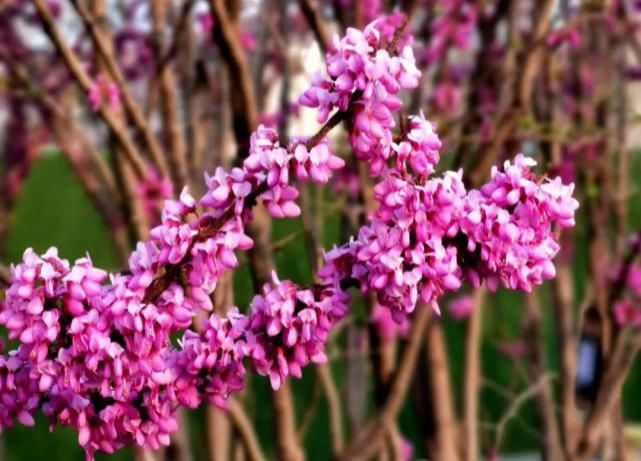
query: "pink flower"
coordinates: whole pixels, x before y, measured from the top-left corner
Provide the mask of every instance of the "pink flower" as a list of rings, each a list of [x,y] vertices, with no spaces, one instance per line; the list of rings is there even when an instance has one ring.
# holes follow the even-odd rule
[[[453,318],[458,320],[462,320],[468,317],[474,307],[473,297],[469,295],[464,295],[453,299],[450,303],[449,307],[449,311]]]
[[[89,88],[88,95],[89,102],[92,110],[96,112],[105,107],[113,111],[119,110],[120,106],[120,95],[118,86],[103,74],[99,74],[92,83],[91,87]]]

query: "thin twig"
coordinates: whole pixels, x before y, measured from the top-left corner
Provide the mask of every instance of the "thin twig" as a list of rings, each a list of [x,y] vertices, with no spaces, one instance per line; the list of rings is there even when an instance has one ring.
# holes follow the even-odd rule
[[[311,396],[308,401],[304,409],[298,431],[298,436],[301,441],[304,441],[307,435],[315,416],[320,399],[321,393],[320,374],[315,373]]]
[[[532,385],[519,394],[512,402],[497,424],[494,445],[495,450],[499,449],[503,438],[506,427],[510,420],[515,417],[522,405],[523,405],[530,399],[537,395],[553,376],[549,374],[544,374]]]
[[[550,26],[555,0],[544,0],[538,8],[538,16],[534,25],[530,47],[525,54],[522,62],[516,70],[516,77],[514,81],[514,90],[511,99],[504,109],[500,111],[496,119],[494,134],[490,141],[483,144],[474,164],[467,170],[466,179],[468,183],[474,186],[481,184],[488,173],[490,165],[494,163],[505,143],[514,132],[523,116],[529,112],[530,102],[535,80],[539,71],[546,49],[545,38]]]
[[[187,160],[186,155],[187,151],[180,112],[178,97],[176,90],[177,86],[175,77],[171,67],[165,65],[159,75],[160,105],[164,128],[169,144],[169,153],[168,157],[174,184],[174,190],[180,190],[188,184],[187,177]],[[162,37],[165,26],[166,6],[166,0],[151,0],[151,6],[156,53],[159,57],[162,52]]]
[[[209,0],[210,9],[216,24],[212,31],[215,41],[218,45],[229,73],[231,86],[229,94],[231,99],[234,132],[238,147],[239,158],[244,158],[248,152],[250,135],[257,125],[258,121],[256,98],[246,56],[239,38],[239,33],[237,25],[229,16],[224,0]]]

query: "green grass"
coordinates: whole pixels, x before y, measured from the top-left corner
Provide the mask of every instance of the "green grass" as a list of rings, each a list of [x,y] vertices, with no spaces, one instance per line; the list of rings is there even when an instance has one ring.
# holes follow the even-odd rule
[[[100,216],[93,209],[63,158],[49,153],[37,161],[26,182],[15,207],[8,244],[7,262],[18,261],[27,246],[43,252],[52,244],[59,248],[61,256],[73,260],[89,252],[95,264],[107,268],[115,268],[117,260],[114,250]],[[500,292],[487,298],[484,314],[483,344],[481,349],[482,369],[487,380],[518,392],[526,387],[522,364],[505,358],[498,353],[497,344],[502,341],[519,338],[523,295],[516,293]],[[83,455],[76,442],[76,433],[62,428],[49,434],[47,421],[40,418],[36,428],[16,427],[6,432],[6,460],[13,461],[32,459],[81,460]],[[253,376],[248,386],[247,407],[255,421],[261,443],[268,453],[274,453],[268,380]],[[539,447],[535,406],[530,402],[523,406],[508,428],[502,447],[508,451],[522,451]],[[300,237],[286,244],[275,258],[280,276],[304,283],[311,280],[304,243]],[[330,459],[330,449],[326,403],[321,395],[317,412],[305,441],[309,461]],[[464,325],[445,316],[444,324],[451,364],[451,374],[455,395],[460,395],[463,379]],[[510,400],[490,386],[484,386],[480,395],[481,415],[488,421],[498,421],[510,404]],[[416,456],[421,456],[424,451],[412,402],[408,399],[400,421],[402,432],[414,442]],[[626,385],[624,412],[627,418],[641,421],[641,406],[633,405],[641,382],[641,372],[637,364]],[[303,380],[291,380],[299,421],[312,393],[314,373],[309,367],[304,373]],[[253,292],[247,266],[244,262],[234,277],[235,304],[246,309]],[[544,288],[540,293],[544,312],[543,330],[546,340],[547,359],[555,367],[558,363],[553,331],[553,322],[547,301],[547,294]],[[204,459],[203,411],[190,412],[191,437],[198,461]],[[583,293],[586,259],[580,226],[577,232],[575,259],[576,292]],[[275,221],[274,242],[300,230],[301,222],[295,219]],[[326,221],[325,246],[329,247],[341,235],[338,216],[330,213]],[[641,228],[641,200],[631,200],[630,223],[632,228]],[[331,365],[340,386],[343,374],[342,364],[338,360]],[[130,452],[125,451],[104,459],[130,459]],[[483,433],[483,441],[493,441],[493,433],[491,428]],[[641,163],[636,156],[633,171],[641,171]]]

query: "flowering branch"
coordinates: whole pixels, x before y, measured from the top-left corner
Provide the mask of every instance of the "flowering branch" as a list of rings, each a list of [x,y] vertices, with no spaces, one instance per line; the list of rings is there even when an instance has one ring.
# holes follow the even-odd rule
[[[447,291],[456,291],[465,279],[478,287],[484,279],[492,291],[499,286],[527,291],[555,275],[552,260],[560,249],[552,226],[572,227],[578,203],[572,197],[573,188],[556,180],[539,180],[530,169],[535,162],[521,155],[493,170],[491,180],[478,190],[466,190],[459,171],[433,177],[441,145],[433,125],[421,115],[409,118],[400,136],[394,136],[395,114],[401,110],[400,89],[416,89],[420,75],[409,45],[396,54],[407,19],[372,22],[364,31],[351,30],[327,57],[328,77],[318,77],[301,98],[301,103],[318,109],[318,120],[325,123],[316,135],[281,147],[275,131],[261,126],[251,135],[247,157],[229,173],[218,167],[212,176],[206,175],[207,191],[198,204],[185,188],[178,199],[165,201],[160,222],[130,256],[128,272],[113,275],[94,267],[87,257],[70,266],[53,248],[41,256],[27,249],[23,262],[12,268],[11,283],[0,309],[0,322],[20,345],[0,359],[0,391],[13,397],[0,402],[0,425],[33,424],[35,411],[42,410],[53,422],[78,428],[78,440],[90,459],[97,450],[110,452],[130,444],[154,449],[167,444],[178,425],[176,412],[179,407],[193,408],[204,402],[226,407],[229,396],[243,388],[247,361],[254,372],[268,377],[275,392],[272,401],[279,431],[278,450],[281,459],[301,459],[287,378],[301,376],[303,366],[327,361],[325,346],[331,329],[347,314],[348,288],[356,286],[373,297],[398,322],[414,317],[413,330],[379,413],[345,450],[340,459],[353,459],[374,453],[392,430],[392,424],[406,395],[430,313],[429,307],[438,312],[438,300]],[[378,180],[371,198],[378,206],[352,240],[326,254],[314,285],[302,288],[291,281],[266,276],[272,257],[263,231],[254,243],[246,231],[259,201],[274,218],[298,216],[297,191],[290,183],[290,177],[325,184],[344,164],[323,136],[346,116],[350,116],[349,139],[357,158],[368,163],[371,175]],[[238,267],[236,251],[249,250],[254,244],[257,250],[250,255],[257,280],[265,283],[246,315],[233,308],[224,316],[212,312],[211,295],[223,274]],[[197,332],[189,328],[194,317],[210,313]],[[176,346],[172,345],[171,334],[183,333]]]

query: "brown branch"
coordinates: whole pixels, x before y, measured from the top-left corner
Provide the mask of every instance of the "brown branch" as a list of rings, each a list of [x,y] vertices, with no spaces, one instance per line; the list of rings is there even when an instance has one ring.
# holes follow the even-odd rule
[[[0,283],[4,284],[5,286],[9,286],[11,278],[10,274],[10,270],[5,266],[2,264],[0,264]]]
[[[121,194],[115,193],[110,194],[108,190],[104,190],[102,186],[87,164],[88,159],[86,153],[92,151],[78,126],[65,115],[54,113],[50,115],[52,128],[61,150],[86,193],[90,201],[110,231],[109,235],[113,242],[116,249],[121,263],[126,263],[130,252],[128,230],[123,216],[116,206]]]
[[[551,281],[552,295],[554,313],[557,345],[560,351],[561,360],[560,391],[561,413],[561,423],[564,448],[566,455],[573,451],[581,424],[575,397],[575,380],[577,368],[577,354],[578,342],[576,337],[575,324],[573,285],[570,262],[562,257],[557,260],[556,267],[557,271],[556,277]],[[572,245],[572,235],[567,231],[563,231],[560,237],[561,246]]]
[[[110,75],[117,85],[125,110],[131,117],[136,127],[141,133],[146,146],[156,167],[163,175],[167,175],[168,171],[162,148],[159,143],[148,124],[143,112],[130,91],[121,69],[113,53],[110,44],[100,28],[98,23],[83,3],[78,0],[70,0],[81,18],[92,39],[94,46]],[[39,2],[43,0],[33,0]]]
[[[419,355],[420,347],[422,343],[431,312],[431,308],[419,302],[412,320],[412,329],[404,350],[394,377],[391,383],[388,397],[375,418],[363,427],[356,435],[354,439],[344,451],[338,459],[342,461],[355,461],[369,458],[377,451],[385,440],[385,435],[392,426],[406,396]]]
[[[480,387],[481,368],[480,363],[480,351],[483,301],[485,296],[485,289],[482,287],[474,290],[472,311],[467,322],[467,327],[465,347],[465,375],[463,387],[463,411],[464,415],[463,428],[464,453],[466,461],[476,461],[480,453],[478,422],[478,395]]]
[[[23,87],[30,97],[32,97],[49,112],[53,113],[56,117],[63,118],[65,122],[70,124],[74,123],[70,115],[71,112],[64,110],[58,101],[45,92],[45,91],[29,78],[29,73],[26,68],[18,63],[12,62],[12,68],[13,74],[16,78],[18,84]],[[80,130],[74,130],[78,132],[73,136],[78,136],[85,150],[96,168],[102,183],[113,195],[117,195],[117,190],[113,173],[103,156],[94,148],[86,135]],[[8,54],[4,50],[0,49],[0,58],[9,59]]]
[[[522,61],[515,70],[516,74],[514,81],[513,94],[504,109],[500,111],[496,119],[494,132],[492,138],[487,142],[483,143],[475,161],[467,171],[466,178],[467,182],[474,186],[481,184],[490,170],[490,166],[495,163],[497,157],[505,144],[513,134],[520,122],[522,117],[528,113],[535,80],[543,61],[545,50],[545,38],[550,26],[555,0],[543,0],[540,5],[529,48],[525,53]]]
[[[169,162],[170,170],[174,180],[175,190],[180,190],[188,184],[187,175],[187,169],[186,146],[180,113],[178,97],[176,89],[177,85],[171,67],[164,66],[159,75],[161,113],[164,127],[169,143]],[[158,57],[162,52],[162,36],[165,28],[166,0],[151,0],[151,5],[154,41]]]
[[[428,451],[431,459],[440,460],[450,460],[454,461],[460,458],[457,431],[457,423],[454,408],[446,343],[440,319],[433,317],[427,331],[427,337],[425,343],[425,353],[427,359],[426,368],[428,383],[428,396],[431,415],[431,423],[432,433],[428,435]]]
[[[183,0],[179,16],[174,27],[174,31],[172,37],[172,41],[167,50],[157,61],[152,79],[152,81],[156,81],[161,74],[165,71],[171,61],[176,57],[179,46],[180,38],[187,28],[189,24],[190,16],[195,0]]]
[[[230,398],[227,403],[228,405],[228,414],[233,425],[240,437],[248,457],[250,461],[266,461],[267,459],[263,453],[257,435],[251,422],[244,411],[242,406],[237,402],[235,398]]]
[[[32,0],[36,8],[43,25],[44,30],[54,44],[56,48],[66,64],[69,70],[86,95],[93,85],[93,81],[86,72],[78,57],[70,47],[58,28],[57,27],[46,3],[45,0]],[[109,128],[111,133],[118,142],[132,165],[136,174],[140,178],[144,178],[147,174],[146,164],[140,155],[138,150],[126,129],[122,124],[118,116],[104,105],[99,110],[99,114]]]
[[[244,158],[248,152],[250,135],[257,125],[258,121],[256,98],[246,56],[239,38],[239,32],[236,22],[230,18],[224,0],[209,0],[210,9],[216,24],[212,31],[214,40],[218,45],[222,56],[227,67],[231,86],[229,93],[232,107],[233,119],[233,127],[238,149],[239,158]]]
[[[317,42],[322,54],[325,55],[330,50],[331,46],[330,37],[328,31],[327,24],[314,0],[299,0],[298,3],[301,10],[316,38]]]

